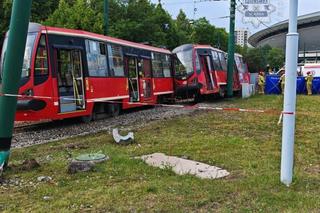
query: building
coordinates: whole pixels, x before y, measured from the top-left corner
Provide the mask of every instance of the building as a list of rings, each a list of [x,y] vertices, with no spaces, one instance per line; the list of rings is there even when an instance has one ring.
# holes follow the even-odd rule
[[[250,31],[249,33],[248,29],[236,29],[235,32],[235,43],[238,45],[243,46],[241,47],[248,46],[248,39],[250,35]]]
[[[299,44],[299,63],[320,63],[320,12],[316,12],[298,17],[298,22]],[[281,48],[285,50],[286,46],[286,35],[288,32],[288,20],[280,22],[254,34],[249,38],[249,42],[252,46],[256,47],[260,47],[268,44],[273,47]]]

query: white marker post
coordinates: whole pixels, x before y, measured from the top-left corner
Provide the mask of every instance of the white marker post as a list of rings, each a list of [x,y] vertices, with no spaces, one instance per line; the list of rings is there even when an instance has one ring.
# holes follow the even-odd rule
[[[298,1],[299,0],[290,0],[289,5],[289,30],[287,35],[286,44],[286,49],[285,80],[284,100],[283,121],[282,150],[281,161],[281,182],[288,186],[292,183],[294,153],[295,122],[296,110],[296,92],[298,49],[298,45],[299,35],[297,32]]]

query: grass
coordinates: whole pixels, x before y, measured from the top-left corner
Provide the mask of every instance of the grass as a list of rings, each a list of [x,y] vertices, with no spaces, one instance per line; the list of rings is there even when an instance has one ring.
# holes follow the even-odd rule
[[[144,128],[135,131],[136,143],[128,146],[119,146],[114,144],[111,136],[105,133],[69,139],[49,144],[14,150],[11,157],[11,164],[19,164],[25,159],[36,158],[42,167],[28,171],[21,171],[14,167],[6,172],[5,178],[24,180],[22,186],[0,187],[0,210],[7,212],[20,211],[45,212],[137,212],[214,212],[320,212],[320,182],[319,113],[320,97],[299,96],[295,150],[295,163],[293,184],[288,188],[279,182],[281,138],[281,127],[276,124],[280,115],[230,112],[204,111],[174,119],[154,122]],[[183,156],[227,169],[231,174],[228,178],[216,180],[202,180],[192,176],[178,176],[169,170],[163,170],[150,167],[133,157],[156,152],[162,152],[169,155]],[[70,175],[66,173],[69,155],[94,152],[102,151],[110,156],[110,160],[101,164],[92,172]],[[230,105],[246,108],[273,109],[281,111],[282,100],[280,96],[257,96],[247,100],[237,100],[230,102]],[[42,175],[52,176],[53,180],[47,183],[38,183],[36,179]],[[67,144],[77,144],[79,148],[67,149]],[[48,201],[42,198],[48,196]]]

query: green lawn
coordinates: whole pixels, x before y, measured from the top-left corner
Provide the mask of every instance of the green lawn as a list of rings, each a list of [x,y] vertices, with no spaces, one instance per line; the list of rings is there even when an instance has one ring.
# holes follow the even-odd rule
[[[162,212],[258,212],[320,212],[320,148],[319,113],[320,97],[298,96],[297,134],[296,134],[294,180],[292,186],[288,188],[279,182],[281,135],[282,127],[277,125],[279,115],[231,112],[203,111],[171,120],[154,122],[144,128],[135,131],[136,143],[128,146],[119,146],[114,144],[111,136],[105,133],[75,138],[49,144],[14,150],[11,157],[11,164],[18,164],[25,159],[36,158],[42,167],[29,171],[21,171],[14,167],[6,172],[5,177],[24,181],[21,186],[8,187],[0,186],[0,211],[65,212],[91,211],[96,212],[147,212],[151,211]],[[231,174],[228,178],[216,180],[202,180],[192,176],[178,176],[169,170],[163,170],[150,167],[133,157],[160,151],[168,155],[183,156],[227,169]],[[99,164],[94,172],[71,175],[66,173],[69,154],[73,155],[100,151],[108,155],[112,158],[105,163]],[[281,96],[257,96],[248,100],[236,100],[229,105],[247,108],[272,109],[281,111],[282,101]],[[50,175],[54,180],[48,183],[37,183],[37,176]],[[79,144],[77,149],[66,149],[67,144]],[[47,200],[42,198],[48,196]]]

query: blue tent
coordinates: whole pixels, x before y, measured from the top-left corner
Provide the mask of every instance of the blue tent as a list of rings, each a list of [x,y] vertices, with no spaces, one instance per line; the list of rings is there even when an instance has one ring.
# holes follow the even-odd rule
[[[265,94],[281,94],[280,80],[280,76],[274,75],[267,75],[266,78]],[[301,76],[297,77],[297,94],[305,94],[307,93],[306,86],[305,77],[299,77]],[[315,77],[313,81],[312,90],[313,90],[313,94],[320,94],[320,77]]]
[[[281,94],[281,90],[279,82],[280,78],[280,76],[274,75],[267,75],[266,77],[265,94]]]

